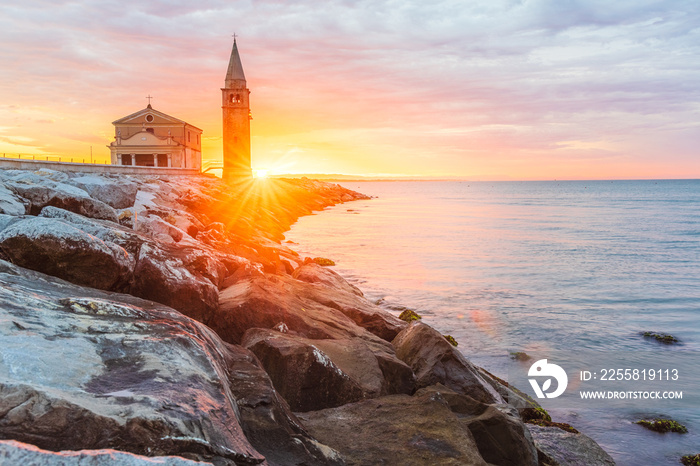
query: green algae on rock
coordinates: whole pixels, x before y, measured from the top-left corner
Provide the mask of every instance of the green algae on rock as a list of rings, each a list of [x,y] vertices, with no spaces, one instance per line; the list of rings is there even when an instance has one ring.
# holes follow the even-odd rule
[[[562,423],[549,421],[542,419],[529,419],[526,423],[543,427],[556,427],[565,431],[576,434],[580,433],[579,431],[567,423]]]
[[[686,455],[682,457],[681,456],[680,462],[685,466],[700,466],[700,453],[693,455]]]
[[[661,419],[657,418],[653,420],[642,420],[634,422],[650,430],[661,433],[673,432],[678,433],[684,434],[688,432],[687,428],[683,425],[674,420],[666,419]]]
[[[538,405],[527,409],[522,410],[521,415],[524,422],[536,424],[539,421],[544,421],[550,423],[552,422],[552,419],[548,412],[545,409]]]
[[[456,347],[458,346],[458,342],[456,340],[453,336],[447,334],[442,336],[453,346]]]
[[[422,316],[410,309],[406,309],[399,315],[399,319],[404,320],[402,321],[409,322],[416,321],[422,319]]]
[[[659,342],[666,344],[671,344],[678,343],[681,341],[672,335],[664,333],[653,332],[649,331],[644,332],[640,332],[641,335],[646,338],[652,338]]]
[[[511,359],[515,360],[516,361],[526,362],[532,360],[532,357],[527,354],[528,353],[522,352],[511,352],[510,355]]]
[[[334,261],[333,260],[321,257],[317,257],[312,259],[313,263],[315,263],[321,266],[334,266],[336,265]]]

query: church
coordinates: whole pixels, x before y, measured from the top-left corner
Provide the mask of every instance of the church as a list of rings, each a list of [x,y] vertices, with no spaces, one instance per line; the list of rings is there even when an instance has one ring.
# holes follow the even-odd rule
[[[111,154],[111,164],[132,166],[186,168],[201,169],[201,140],[202,130],[186,122],[154,109],[149,102],[147,107],[112,123],[115,127],[115,139],[109,146]]]
[[[150,103],[150,95],[147,107],[113,122],[115,129],[115,139],[109,146],[112,165],[191,169],[202,170],[202,130],[195,126],[177,118],[154,109]],[[235,179],[252,176],[251,161],[250,130],[251,113],[249,103],[250,90],[248,89],[235,37],[222,93],[223,139],[223,179]]]

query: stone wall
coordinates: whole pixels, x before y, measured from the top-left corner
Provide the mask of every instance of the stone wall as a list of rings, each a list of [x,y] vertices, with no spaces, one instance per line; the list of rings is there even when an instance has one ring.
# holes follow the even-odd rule
[[[185,169],[169,167],[151,167],[125,166],[101,164],[71,163],[65,162],[30,160],[0,158],[0,169],[18,169],[29,170],[48,169],[67,172],[90,173],[104,174],[108,173],[130,175],[200,175],[200,169]]]

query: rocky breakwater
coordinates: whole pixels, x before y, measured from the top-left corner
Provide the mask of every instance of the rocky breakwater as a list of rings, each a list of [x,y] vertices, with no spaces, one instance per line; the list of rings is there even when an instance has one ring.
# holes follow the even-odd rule
[[[88,176],[51,171],[0,171],[0,440],[0,464],[9,458],[32,457],[32,464],[109,464],[116,455],[129,464],[148,464],[157,457],[160,464],[187,464],[189,460],[217,464],[321,465],[612,464],[611,460],[590,438],[522,421],[539,412],[534,404],[470,362],[437,332],[423,323],[405,323],[363,298],[363,293],[328,268],[321,267],[280,244],[283,234],[298,217],[333,204],[365,198],[339,186],[305,179],[252,181],[229,185],[211,177],[168,177]],[[514,399],[529,409],[515,409]]]

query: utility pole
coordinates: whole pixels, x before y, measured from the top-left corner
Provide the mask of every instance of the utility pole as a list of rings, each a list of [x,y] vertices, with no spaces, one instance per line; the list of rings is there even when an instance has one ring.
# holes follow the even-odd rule
[[[92,146],[90,146],[90,162],[92,165],[93,161],[93,157]]]

